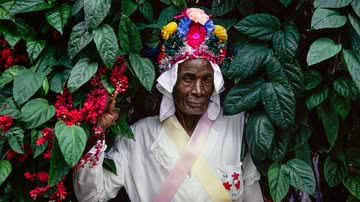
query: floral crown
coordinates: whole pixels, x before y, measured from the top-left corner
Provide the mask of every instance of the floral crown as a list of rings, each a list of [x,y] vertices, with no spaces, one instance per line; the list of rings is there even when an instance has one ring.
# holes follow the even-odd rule
[[[164,42],[161,47],[161,51],[158,57],[158,61],[160,72],[166,71],[179,61],[188,58],[203,58],[207,59],[213,63],[221,64],[226,54],[226,42],[228,38],[227,33],[225,28],[219,25],[214,25],[213,21],[202,9],[196,8],[188,8],[179,15],[174,17],[177,22],[173,21],[164,26],[161,31],[161,35],[164,40]]]

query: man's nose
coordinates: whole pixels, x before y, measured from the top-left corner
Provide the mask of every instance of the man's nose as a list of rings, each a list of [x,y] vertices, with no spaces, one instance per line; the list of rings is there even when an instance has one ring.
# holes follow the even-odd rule
[[[196,96],[200,96],[202,95],[204,90],[202,84],[200,80],[198,80],[195,82],[195,86],[193,90],[193,91]]]

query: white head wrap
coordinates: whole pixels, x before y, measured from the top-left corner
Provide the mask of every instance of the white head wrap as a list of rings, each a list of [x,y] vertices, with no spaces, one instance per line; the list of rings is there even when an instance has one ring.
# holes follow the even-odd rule
[[[178,65],[187,59],[176,62],[172,68],[162,73],[157,80],[157,88],[163,95],[160,107],[160,118],[159,116],[161,122],[167,118],[175,113],[175,105],[172,94],[173,94],[173,89],[177,81]],[[211,120],[215,120],[218,116],[220,112],[221,108],[220,103],[220,94],[224,89],[224,82],[221,71],[218,65],[214,63],[210,62],[211,65],[214,71],[214,91],[210,99],[207,111],[208,117]]]

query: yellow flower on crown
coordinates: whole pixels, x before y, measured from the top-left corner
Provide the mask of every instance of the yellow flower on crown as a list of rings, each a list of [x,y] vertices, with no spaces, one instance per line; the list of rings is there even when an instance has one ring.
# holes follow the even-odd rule
[[[228,38],[226,29],[223,27],[219,25],[215,25],[214,28],[214,34],[219,38],[220,42],[227,41]]]
[[[168,40],[168,39],[177,29],[177,23],[175,22],[171,22],[169,23],[163,27],[163,29],[161,31],[161,35],[164,40]]]

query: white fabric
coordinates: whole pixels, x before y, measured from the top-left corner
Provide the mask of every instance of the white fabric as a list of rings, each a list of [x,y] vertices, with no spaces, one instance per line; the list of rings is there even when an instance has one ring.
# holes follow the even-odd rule
[[[175,113],[175,106],[172,95],[174,86],[176,85],[178,69],[178,65],[186,60],[182,60],[174,64],[172,68],[168,70],[161,74],[157,80],[157,88],[163,95],[160,107],[160,114],[159,114],[161,122],[167,118]],[[220,105],[220,98],[219,94],[224,90],[224,82],[220,68],[216,63],[210,63],[214,71],[214,91],[210,99],[209,105],[207,111],[209,120],[215,120],[219,114],[221,106]]]
[[[146,118],[131,126],[135,136],[135,141],[125,138],[118,138],[111,150],[106,155],[107,157],[113,159],[117,168],[117,175],[113,174],[101,167],[104,156],[102,153],[99,165],[93,168],[78,168],[74,173],[74,185],[75,193],[79,201],[106,201],[116,196],[119,189],[124,186],[132,202],[150,202],[157,192],[171,169],[179,157],[179,153],[176,146],[169,140],[167,135],[159,120],[158,116]],[[233,201],[243,201],[254,202],[263,201],[260,187],[258,182],[260,175],[252,161],[251,156],[247,155],[243,162],[240,162],[241,150],[241,144],[243,136],[244,120],[244,113],[239,114],[232,116],[223,116],[221,111],[218,117],[215,121],[212,127],[205,146],[202,152],[211,167],[219,176],[220,180],[224,174],[224,170],[238,171],[242,170],[244,182],[244,192],[239,196],[233,197]],[[173,202],[184,202],[188,201],[205,202],[211,201],[207,193],[196,178],[189,173],[184,182],[176,194]]]

